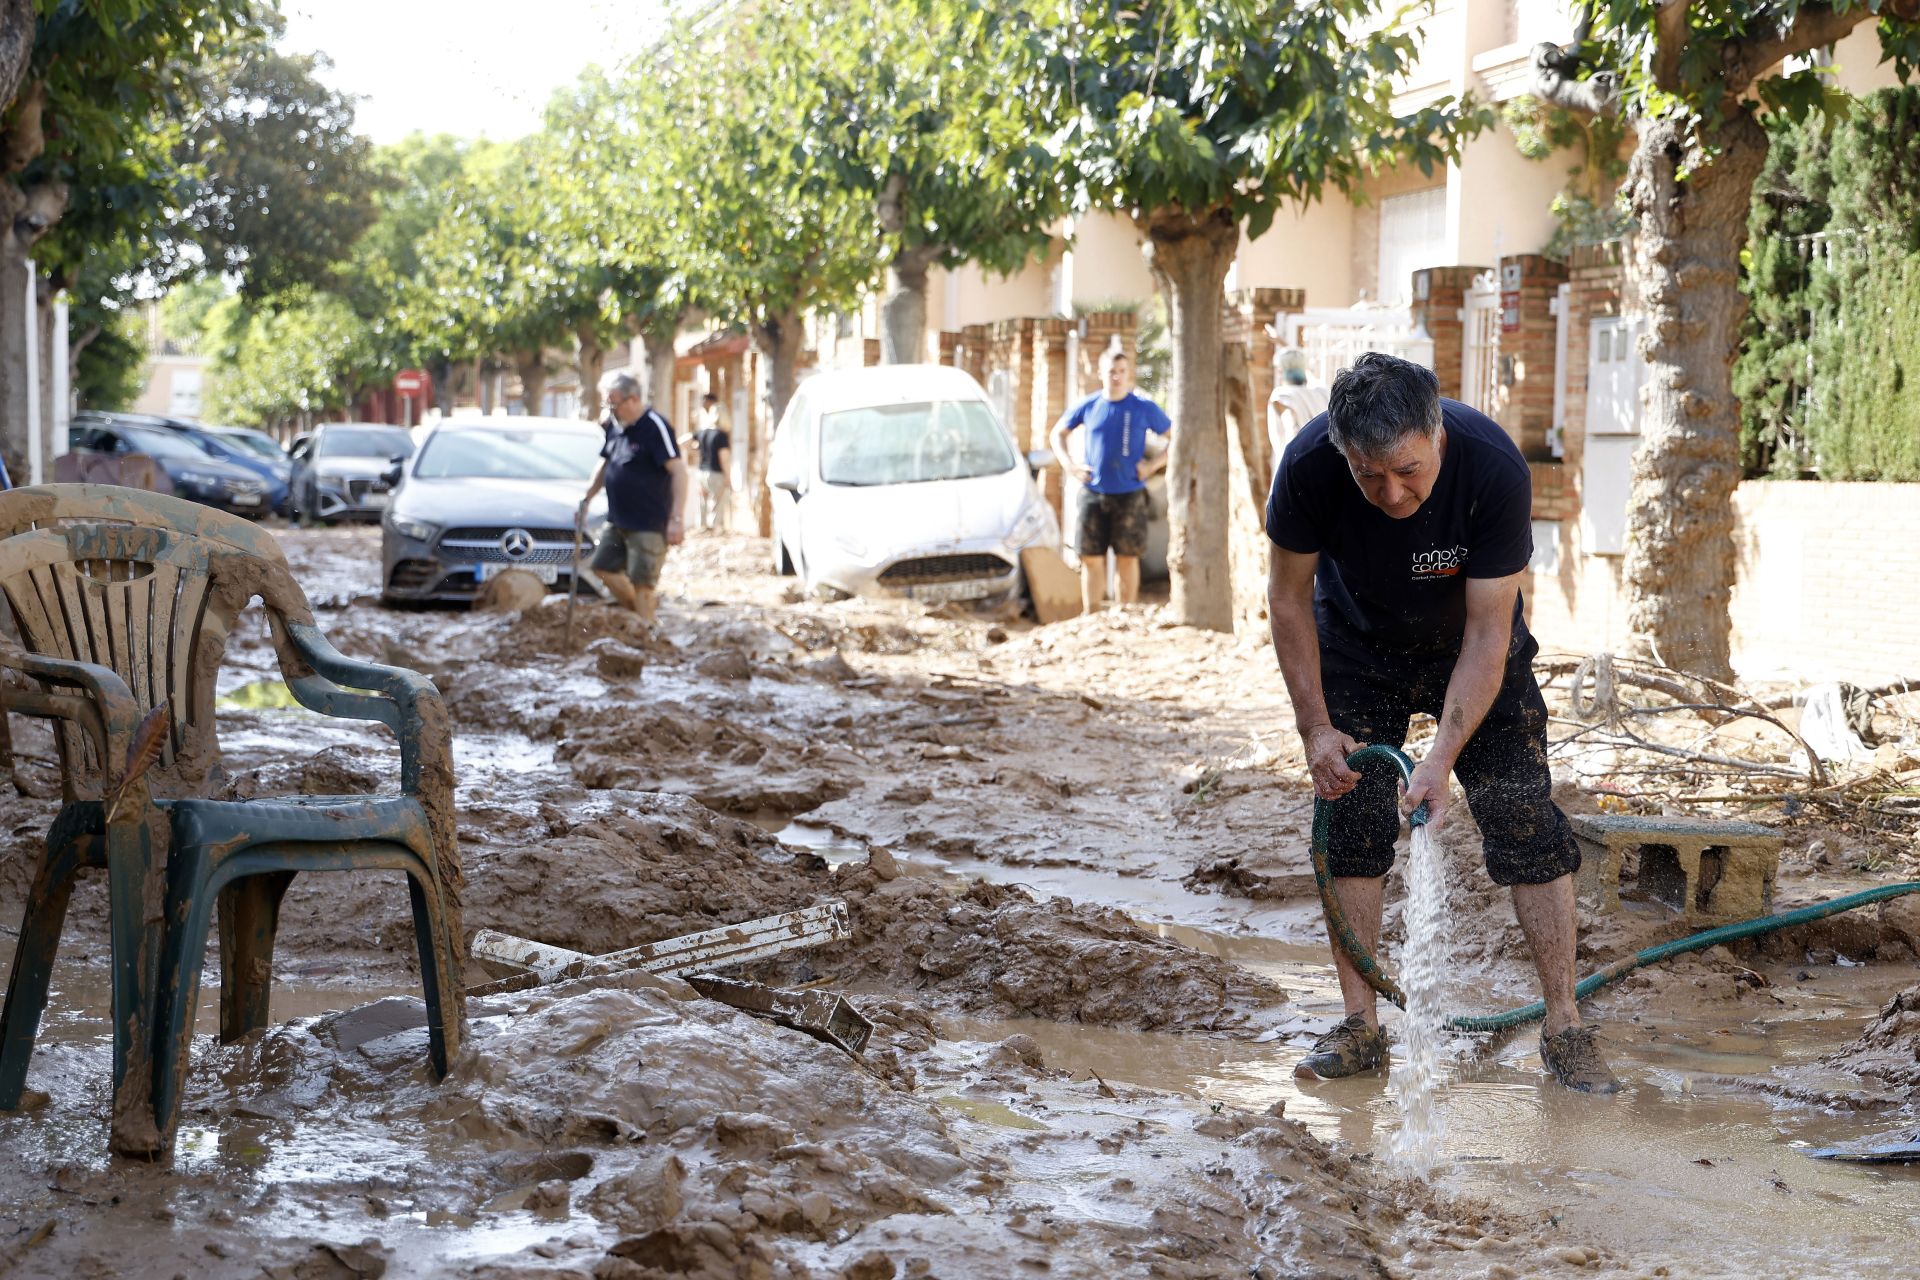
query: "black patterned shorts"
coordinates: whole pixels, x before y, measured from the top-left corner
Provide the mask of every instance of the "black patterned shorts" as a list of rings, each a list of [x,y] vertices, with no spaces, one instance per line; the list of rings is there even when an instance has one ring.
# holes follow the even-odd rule
[[[1457,759],[1454,771],[1482,837],[1484,858],[1491,878],[1498,885],[1543,884],[1578,870],[1581,857],[1568,821],[1553,802],[1546,750],[1547,709],[1530,666],[1538,645],[1530,640],[1508,660],[1505,678],[1488,713]],[[1378,662],[1322,644],[1322,681],[1332,725],[1362,744],[1403,745],[1413,712],[1441,715],[1453,659],[1411,664]],[[1381,877],[1391,868],[1400,824],[1397,771],[1369,763],[1360,784],[1333,805],[1329,835],[1329,865],[1335,877]]]
[[[1147,490],[1143,488],[1124,494],[1104,494],[1089,490],[1084,493],[1079,519],[1078,553],[1083,559],[1103,557],[1110,548],[1118,556],[1139,557],[1145,554],[1149,519],[1149,502]]]

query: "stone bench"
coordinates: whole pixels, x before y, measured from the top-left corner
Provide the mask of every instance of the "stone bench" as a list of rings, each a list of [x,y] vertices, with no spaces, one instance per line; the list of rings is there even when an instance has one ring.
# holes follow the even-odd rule
[[[1636,888],[1692,922],[1715,925],[1771,914],[1782,837],[1770,828],[1755,823],[1674,817],[1606,814],[1569,816],[1583,856],[1577,887],[1602,913],[1618,910],[1624,854],[1637,850]]]

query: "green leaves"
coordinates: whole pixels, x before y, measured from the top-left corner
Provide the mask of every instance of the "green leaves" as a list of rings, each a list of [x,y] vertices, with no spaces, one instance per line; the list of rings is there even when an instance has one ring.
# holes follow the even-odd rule
[[[1067,174],[1075,203],[1135,213],[1174,208],[1194,213],[1222,207],[1257,235],[1283,205],[1317,200],[1328,185],[1346,191],[1373,169],[1404,162],[1431,167],[1487,122],[1474,105],[1447,100],[1419,111],[1395,113],[1389,83],[1413,64],[1417,45],[1411,33],[1386,25],[1373,0],[1328,0],[1299,4],[1244,0],[1143,0],[1126,10],[1055,0],[1033,0],[1020,9],[1021,36],[1008,44],[1009,78],[1037,90],[1051,153]]]

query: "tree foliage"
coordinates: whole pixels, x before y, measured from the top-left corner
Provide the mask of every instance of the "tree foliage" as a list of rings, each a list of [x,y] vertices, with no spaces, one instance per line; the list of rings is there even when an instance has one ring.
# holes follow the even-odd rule
[[[238,295],[221,300],[206,315],[206,343],[216,371],[207,393],[206,414],[209,420],[268,425],[304,414],[320,414],[346,408],[370,385],[388,378],[394,370],[385,366],[369,325],[339,296],[298,288],[283,292],[270,303],[256,304]]]
[[[263,39],[244,43],[202,69],[197,78],[202,107],[196,125],[184,135],[176,151],[180,162],[202,174],[196,198],[186,205],[185,216],[212,267],[236,277],[245,295],[259,299],[296,286],[323,287],[375,219],[381,174],[371,163],[371,144],[354,130],[353,100],[319,82],[314,73],[326,63],[320,56],[280,52]]]

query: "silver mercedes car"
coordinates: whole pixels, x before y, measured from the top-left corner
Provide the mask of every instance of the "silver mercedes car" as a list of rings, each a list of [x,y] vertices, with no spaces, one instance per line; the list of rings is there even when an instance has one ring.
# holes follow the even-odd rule
[[[397,486],[382,519],[383,574],[382,595],[384,602],[471,601],[490,577],[512,567],[532,571],[552,589],[567,590],[574,554],[574,516],[598,463],[604,435],[598,425],[571,419],[523,417],[452,418],[434,427],[413,457],[388,473]],[[578,561],[584,566],[606,519],[603,494],[591,510]],[[581,589],[598,593],[598,580],[583,571]]]

